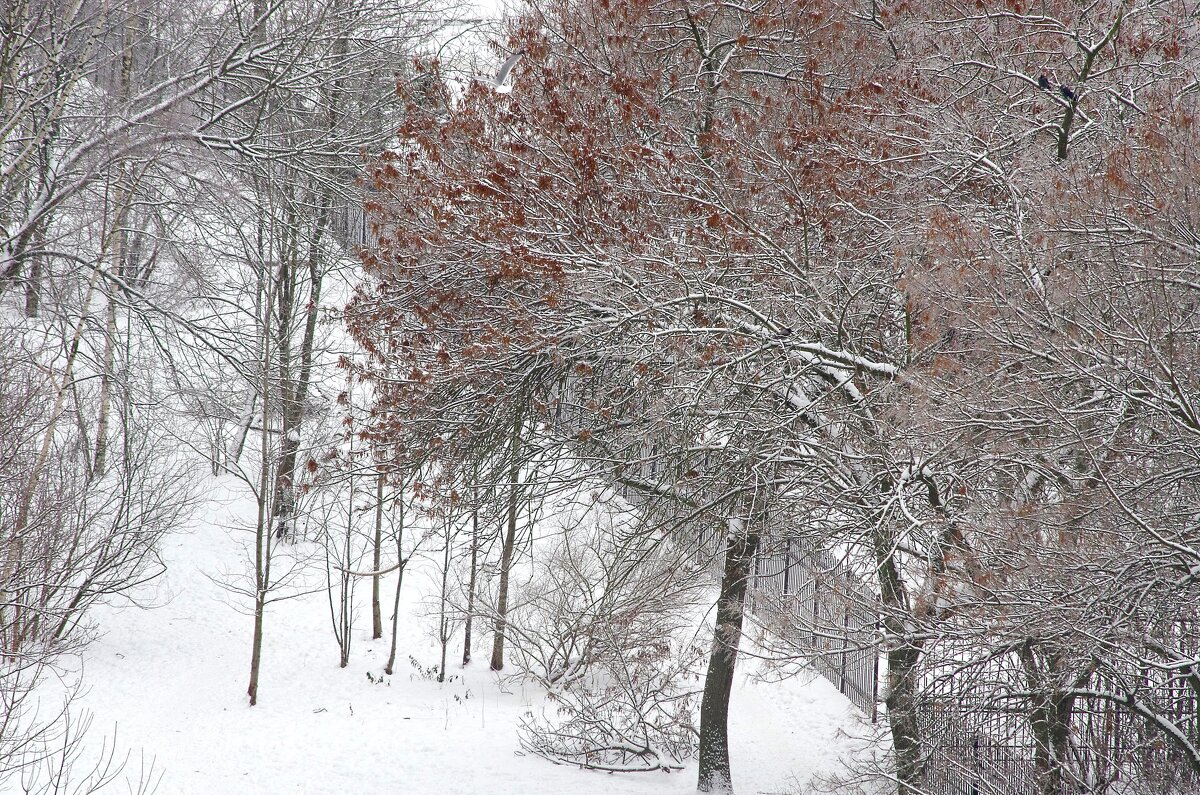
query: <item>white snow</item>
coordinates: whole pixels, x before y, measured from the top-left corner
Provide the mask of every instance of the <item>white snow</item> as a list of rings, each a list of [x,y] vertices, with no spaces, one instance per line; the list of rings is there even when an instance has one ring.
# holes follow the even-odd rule
[[[254,504],[228,479],[213,481],[212,500],[188,530],[169,537],[164,555],[168,573],[135,595],[148,610],[125,601],[102,608],[93,615],[100,633],[81,659],[86,693],[76,704],[95,714],[86,749],[93,756],[115,727],[118,747],[132,751],[131,767],[136,769],[140,751],[163,772],[160,795],[324,793],[473,793],[539,795],[606,793],[693,793],[696,765],[676,774],[611,775],[562,766],[520,754],[515,728],[523,713],[542,710],[543,699],[537,685],[499,679],[486,668],[490,638],[476,636],[476,661],[467,669],[449,665],[452,680],[441,685],[421,673],[437,663],[436,649],[419,605],[429,578],[412,569],[406,577],[396,672],[376,685],[388,652],[387,639],[370,641],[369,580],[360,584],[354,646],[349,667],[340,670],[324,592],[270,605],[267,615],[259,705],[248,707],[246,694],[252,621],[239,598],[218,584],[227,572],[243,570],[244,527],[252,520]],[[756,681],[749,674],[758,664],[747,660],[738,679],[731,715],[733,774],[738,793],[793,793],[814,774],[837,772],[837,758],[854,744],[847,736],[867,733],[857,712],[826,680],[806,675],[778,683]],[[392,585],[390,577],[384,588],[386,626]],[[456,658],[461,656],[461,637],[455,639]]]

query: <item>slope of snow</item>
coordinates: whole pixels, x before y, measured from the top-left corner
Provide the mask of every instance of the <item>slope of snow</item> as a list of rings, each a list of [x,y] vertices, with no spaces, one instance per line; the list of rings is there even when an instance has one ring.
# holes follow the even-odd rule
[[[93,755],[115,727],[118,747],[132,750],[133,768],[141,751],[163,774],[161,795],[324,793],[474,793],[540,795],[607,793],[665,794],[694,792],[695,766],[676,774],[611,775],[558,765],[520,753],[515,729],[521,715],[544,708],[538,686],[500,679],[486,668],[485,652],[467,669],[449,665],[450,681],[439,685],[424,673],[437,662],[437,651],[418,604],[429,578],[414,570],[406,578],[396,672],[380,682],[389,640],[370,640],[369,581],[359,585],[355,646],[349,666],[340,670],[324,592],[272,604],[267,613],[259,705],[249,708],[245,694],[252,623],[243,600],[221,585],[233,571],[244,571],[245,531],[234,529],[252,521],[254,505],[229,481],[213,481],[213,499],[188,530],[169,537],[164,554],[168,573],[136,594],[138,604],[113,604],[94,613],[100,635],[81,660],[87,693],[77,704],[95,714],[87,749]],[[756,682],[749,674],[757,664],[744,662],[732,704],[731,733],[735,784],[739,793],[793,792],[813,775],[836,771],[836,759],[852,745],[845,735],[864,733],[858,713],[823,678],[803,677],[779,683]],[[490,638],[478,637],[476,649],[490,649]],[[451,657],[461,657],[461,638],[456,638]]]

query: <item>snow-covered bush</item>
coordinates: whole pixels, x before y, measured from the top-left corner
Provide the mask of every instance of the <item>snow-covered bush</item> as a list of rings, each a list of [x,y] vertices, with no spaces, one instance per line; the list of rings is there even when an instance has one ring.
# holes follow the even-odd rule
[[[680,552],[668,548],[655,533],[644,530],[627,515],[605,506],[594,506],[579,515],[560,517],[552,534],[535,542],[531,558],[517,575],[506,631],[512,659],[519,671],[551,688],[565,689],[596,665],[616,660],[658,657],[668,654],[669,639],[688,622],[688,609],[696,598],[701,581],[685,576],[689,569]]]
[[[546,685],[553,712],[526,719],[520,729],[521,743],[526,750],[553,761],[621,772],[677,769],[696,751],[698,735],[694,724],[699,689],[697,675],[704,651],[683,639],[689,632],[693,605],[705,580],[687,576],[690,569],[682,555],[622,512],[600,504],[559,522],[553,533],[537,542],[517,587],[507,629],[512,659],[522,673]]]
[[[552,761],[614,772],[676,771],[697,752],[698,740],[696,713],[699,697],[698,670],[704,654],[700,647],[663,639],[658,645],[645,647],[625,656],[619,654],[607,656],[568,688],[552,690],[548,697],[556,706],[556,714],[525,718],[519,730],[520,742],[525,750]]]
[[[103,472],[95,463],[81,419],[66,414],[64,388],[46,384],[35,363],[11,358],[0,359],[0,502],[0,532],[5,540],[0,572],[0,643],[10,656],[57,653],[70,641],[91,604],[114,597],[162,572],[156,549],[161,536],[185,518],[194,500],[186,464],[168,452],[161,426],[151,414],[131,408],[124,413],[117,448]]]

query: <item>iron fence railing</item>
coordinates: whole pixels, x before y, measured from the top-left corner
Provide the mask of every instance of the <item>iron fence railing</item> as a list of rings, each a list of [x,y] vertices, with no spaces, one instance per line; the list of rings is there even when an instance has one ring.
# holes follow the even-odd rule
[[[1068,720],[1067,757],[1050,761],[1047,748],[1041,753],[1032,729],[1028,700],[1022,694],[1026,686],[1015,663],[998,659],[988,678],[969,689],[949,678],[926,681],[918,711],[921,734],[927,753],[923,791],[930,795],[1021,795],[1041,792],[1053,764],[1062,795],[1197,795],[1200,791],[1200,779],[1192,772],[1181,750],[1147,728],[1146,721],[1112,699],[1085,694],[1075,697]],[[1158,700],[1153,709],[1171,716],[1184,735],[1199,737],[1196,698],[1180,691],[1167,680],[1157,681],[1141,671],[1142,698]],[[1094,674],[1087,689],[1097,692],[1120,693],[1130,685],[1108,673]]]
[[[764,549],[756,558],[750,600],[751,611],[768,630],[786,634],[788,639],[822,676],[838,687],[839,691],[874,721],[877,717],[880,663],[877,648],[879,617],[875,597],[856,575],[827,551],[807,546],[797,539],[788,539],[782,544]]]

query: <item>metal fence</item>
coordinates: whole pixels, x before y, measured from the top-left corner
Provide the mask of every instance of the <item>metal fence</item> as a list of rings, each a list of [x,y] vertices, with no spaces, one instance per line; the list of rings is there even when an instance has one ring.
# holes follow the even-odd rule
[[[796,539],[786,539],[779,548],[764,548],[756,558],[753,583],[750,594],[750,609],[761,624],[791,645],[845,696],[874,721],[877,717],[880,663],[876,640],[879,620],[875,597],[858,577],[827,551],[813,548]]]
[[[1031,739],[1022,715],[993,709],[968,713],[940,702],[926,701],[920,706],[921,732],[929,747],[922,790],[927,795],[1030,795],[1039,792]]]
[[[762,548],[755,560],[748,609],[756,621],[808,659],[816,670],[875,722],[878,716],[881,659],[878,644],[879,615],[877,598],[858,575],[828,551],[812,547],[796,538]],[[970,678],[928,676],[918,711],[926,762],[921,791],[929,795],[1031,795],[1042,791],[1048,771],[1039,768],[1038,743],[1032,732],[1028,699],[1017,695],[1029,690],[1018,660],[1002,657]],[[1193,774],[1182,752],[1147,727],[1145,720],[1111,698],[1078,696],[1069,717],[1069,758],[1061,761],[1061,795],[1200,795],[1200,778]],[[1185,735],[1200,738],[1200,704],[1181,673],[1144,669],[1094,675],[1088,687],[1101,692],[1122,693],[1132,689],[1159,714],[1169,716]],[[1200,622],[1190,619],[1175,622],[1172,645],[1193,658],[1200,653]]]
[[[792,538],[761,548],[756,556],[746,605],[758,623],[788,642],[846,697],[874,721],[878,716],[879,660],[877,645],[878,614],[875,597],[857,576],[825,550],[804,546],[799,539]],[[652,496],[655,487],[667,485],[672,473],[663,461],[662,450],[652,441],[647,441],[629,458],[637,462],[622,472],[625,481],[612,484],[625,501],[642,512],[661,510]],[[551,399],[547,417],[558,432],[572,438],[587,424],[589,412],[582,407],[587,401],[570,378]],[[689,528],[693,558],[710,563],[716,571],[723,567],[723,533],[716,527]],[[682,469],[706,470],[707,459],[688,460]]]
[[[919,706],[919,722],[927,753],[923,791],[929,795],[1021,795],[1038,792],[1046,772],[1038,768],[1038,743],[1032,732],[1028,701],[1008,694],[1022,693],[1026,687],[1015,662],[1000,658],[986,683],[970,690],[951,680],[925,684],[926,696]],[[1068,758],[1060,760],[1061,795],[1195,795],[1200,792],[1200,783],[1178,749],[1147,729],[1145,721],[1111,699],[1080,695],[1074,702],[1069,721]],[[1174,686],[1170,680],[1154,681],[1149,672],[1130,672],[1140,678],[1141,697],[1156,701],[1154,708],[1173,717],[1183,731],[1193,737],[1200,736],[1200,718],[1195,697]],[[1097,691],[1120,692],[1129,684],[1098,673],[1089,687]]]

